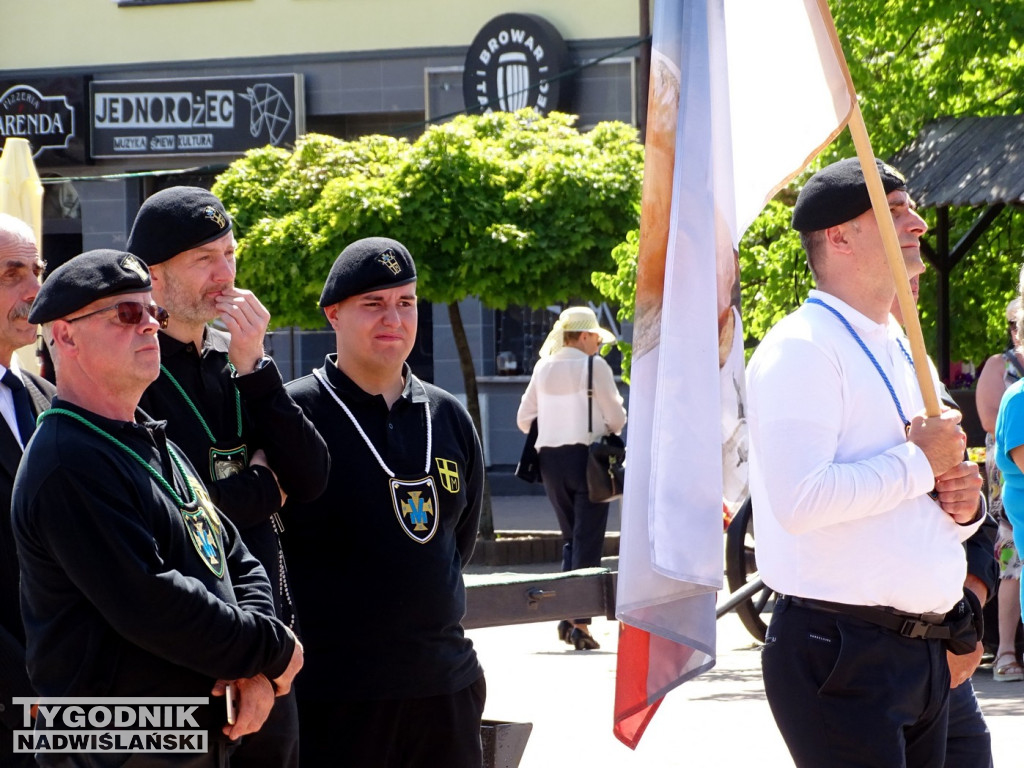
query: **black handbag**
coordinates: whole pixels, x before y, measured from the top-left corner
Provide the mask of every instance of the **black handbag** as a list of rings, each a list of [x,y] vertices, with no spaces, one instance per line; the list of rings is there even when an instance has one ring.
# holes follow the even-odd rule
[[[589,445],[586,471],[589,501],[596,503],[608,502],[623,496],[624,483],[626,446],[621,437],[614,434],[607,434]],[[593,389],[593,356],[588,359],[588,431],[592,433]]]
[[[538,431],[537,419],[533,419],[520,458],[515,471],[515,476],[528,483],[538,483],[542,482],[539,465],[539,456],[535,447]]]

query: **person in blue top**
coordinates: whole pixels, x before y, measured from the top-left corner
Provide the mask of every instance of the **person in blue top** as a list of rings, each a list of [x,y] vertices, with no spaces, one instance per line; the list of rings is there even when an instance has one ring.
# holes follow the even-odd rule
[[[1007,388],[1001,400],[995,426],[996,464],[1002,474],[1003,482],[1002,496],[1003,512],[1014,531],[1014,542],[1019,553],[1024,542],[1024,529],[1021,524],[1024,519],[1024,394],[1024,379],[1020,379]],[[1024,317],[1017,313],[1017,339],[1024,328]]]
[[[1018,682],[1024,680],[1024,667],[1014,645],[1021,620],[1020,585],[1022,562],[1013,541],[1013,530],[1003,511],[1002,494],[1003,479],[996,463],[995,426],[1000,404],[1005,391],[1024,376],[1024,355],[1020,351],[1017,339],[1017,321],[1021,303],[1019,298],[1013,298],[1005,309],[1008,326],[1008,345],[1002,352],[991,356],[984,365],[977,383],[975,399],[979,421],[985,431],[986,465],[989,512],[998,521],[998,532],[995,547],[1000,569],[998,592],[998,643],[993,664],[993,680],[999,682]]]

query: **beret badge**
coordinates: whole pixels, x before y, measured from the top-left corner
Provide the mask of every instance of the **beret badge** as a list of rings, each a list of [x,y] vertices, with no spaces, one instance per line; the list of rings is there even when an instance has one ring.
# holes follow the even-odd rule
[[[380,254],[376,260],[390,270],[392,274],[397,276],[401,271],[402,267],[392,249],[387,249]]]
[[[134,255],[127,253],[121,262],[122,267],[133,272],[138,275],[141,279],[146,280],[148,279],[148,272]]]
[[[227,221],[224,215],[219,212],[212,206],[206,206],[202,214],[208,219],[214,222],[219,229],[223,229],[226,225]]]

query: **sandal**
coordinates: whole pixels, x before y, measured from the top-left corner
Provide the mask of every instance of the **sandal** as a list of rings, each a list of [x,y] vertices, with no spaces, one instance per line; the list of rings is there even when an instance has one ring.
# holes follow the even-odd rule
[[[993,667],[993,680],[999,682],[1009,682],[1024,681],[1024,668],[1012,652],[1004,652],[996,657]]]

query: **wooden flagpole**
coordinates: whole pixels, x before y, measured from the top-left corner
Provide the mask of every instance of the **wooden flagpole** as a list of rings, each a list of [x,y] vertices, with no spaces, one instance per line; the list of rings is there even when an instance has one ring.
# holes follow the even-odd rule
[[[879,174],[867,129],[861,111],[827,0],[817,0],[820,13],[828,25],[828,31],[837,60],[841,63],[853,103],[848,123],[866,183],[896,290],[905,330],[909,341],[916,374],[928,416],[938,416],[941,412],[938,396],[924,343],[916,304],[911,290],[904,260],[884,189]]]
[[[888,263],[893,279],[906,333],[910,344],[915,370],[924,401],[926,414],[930,416],[939,416],[940,406],[924,343],[916,304],[911,289],[900,245],[861,111],[859,105],[855,102],[849,125],[883,242]]]

